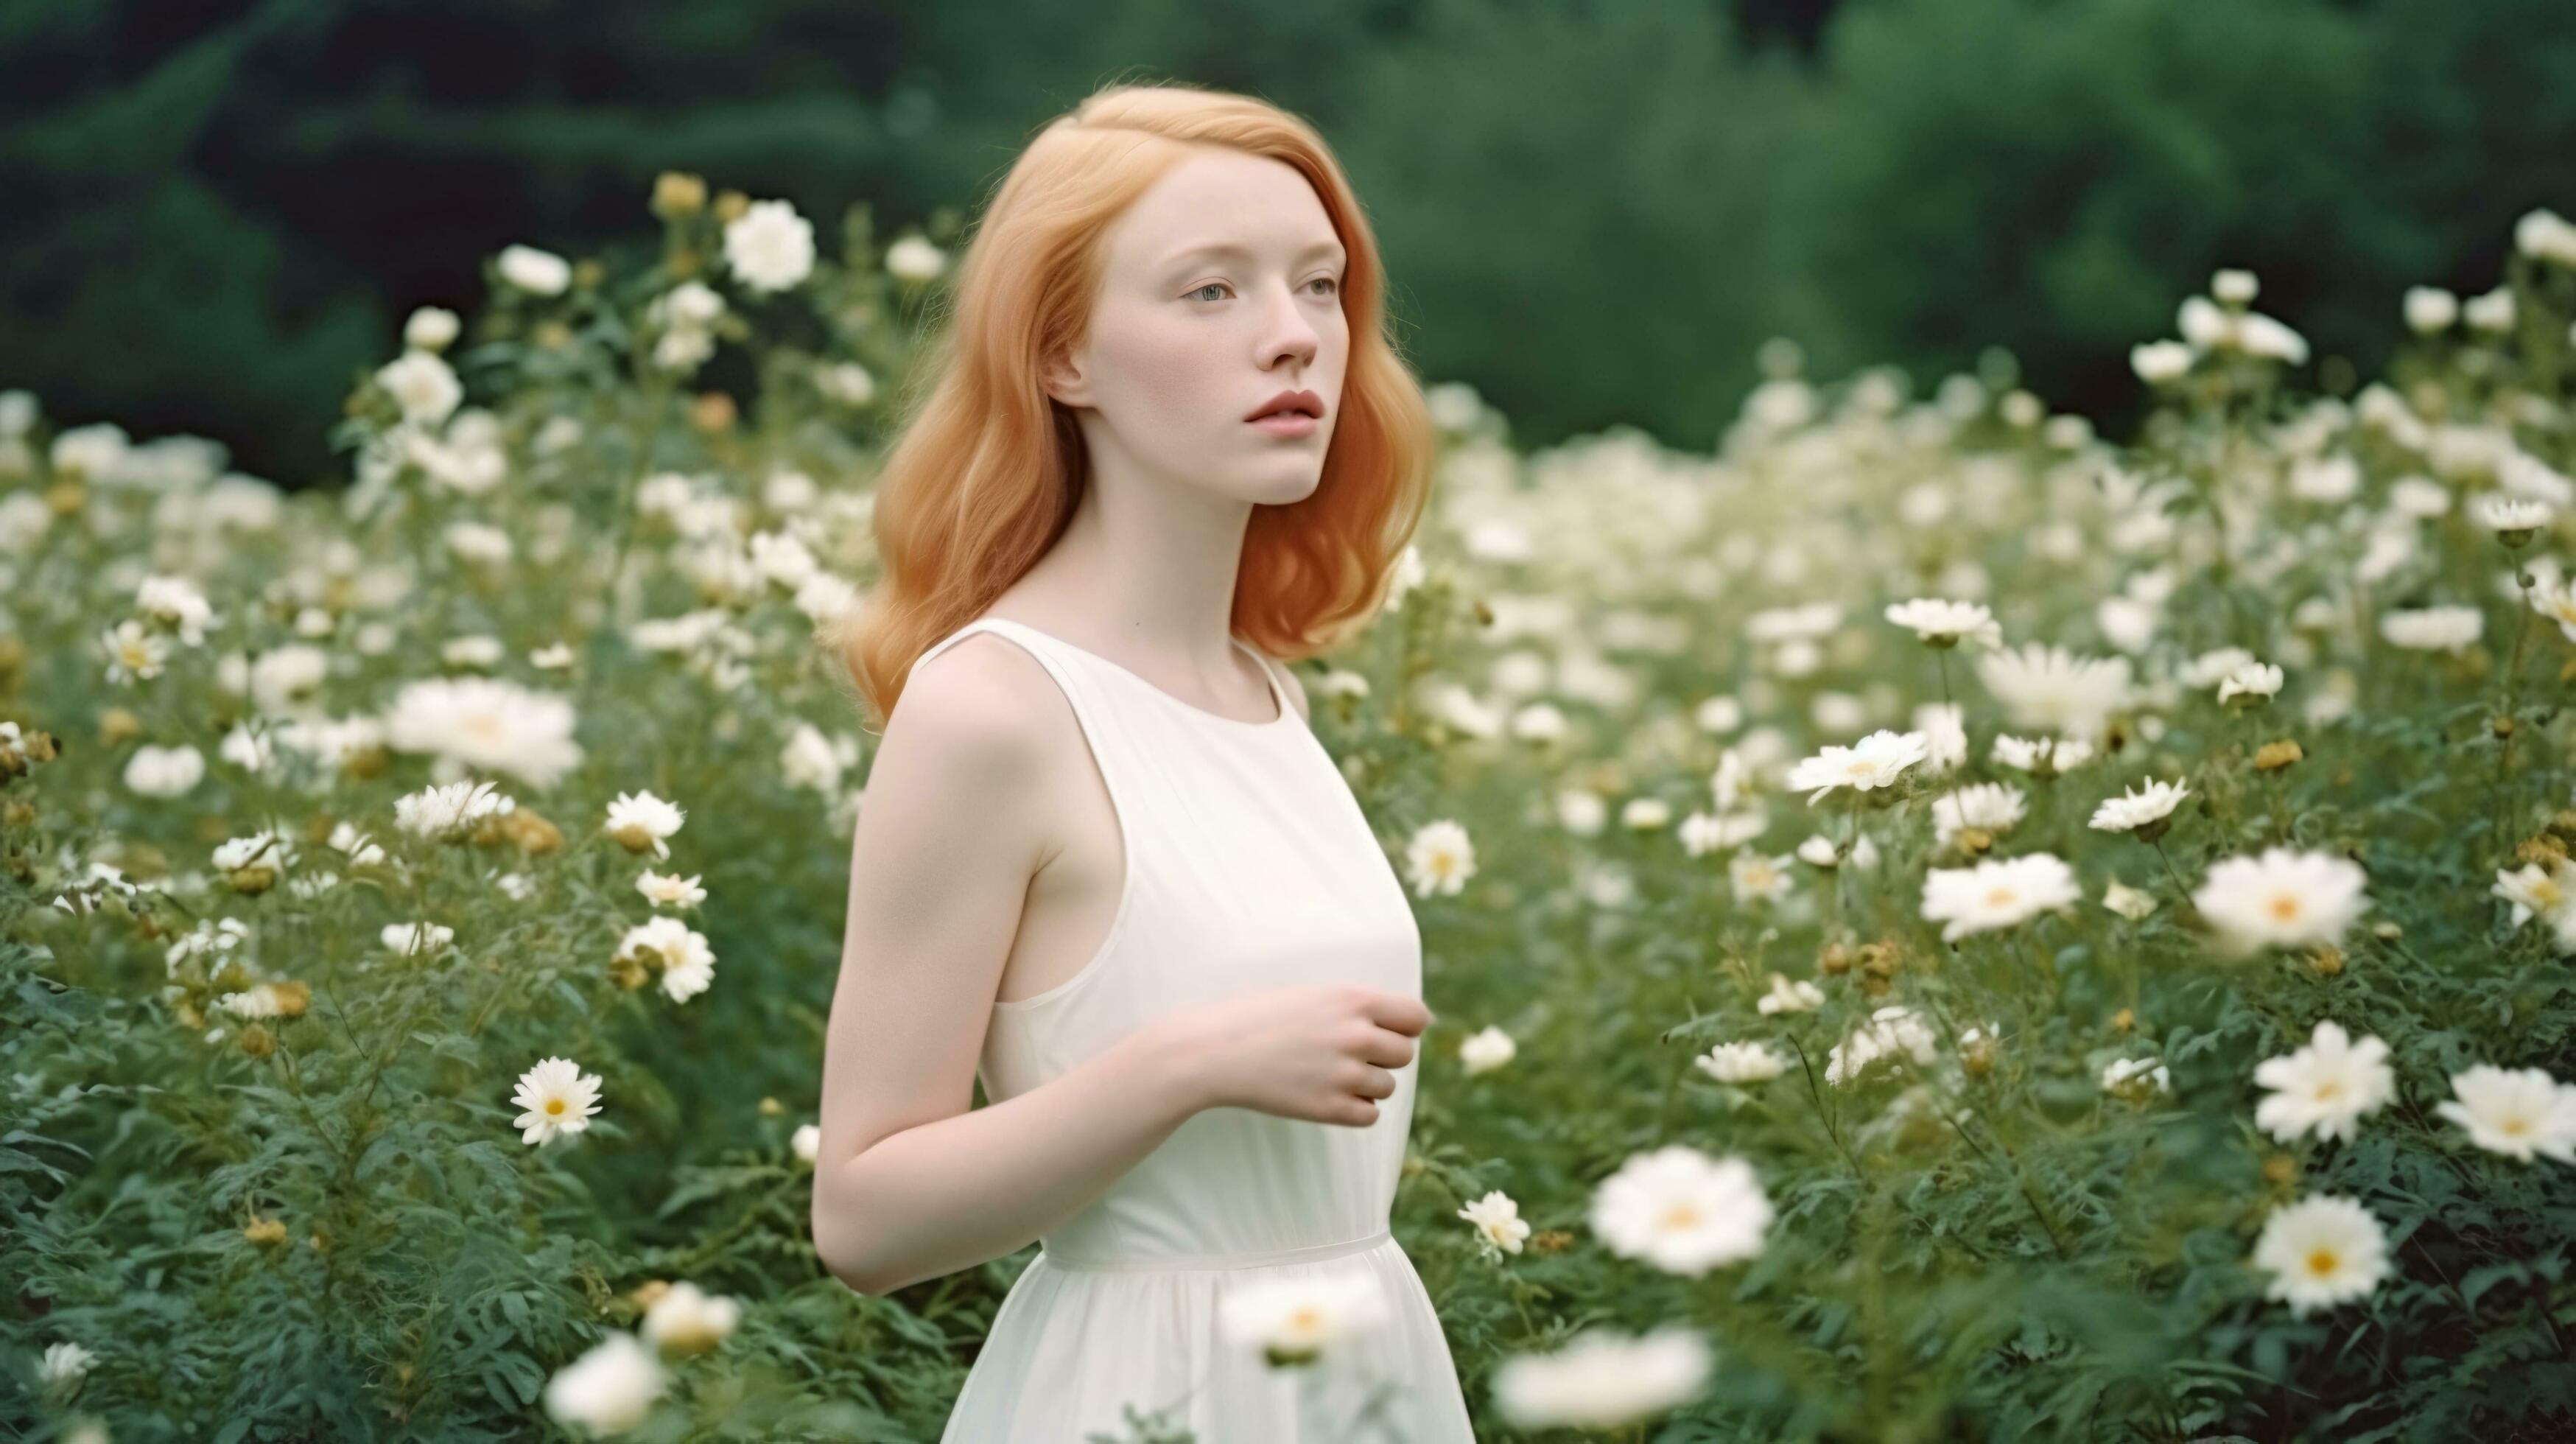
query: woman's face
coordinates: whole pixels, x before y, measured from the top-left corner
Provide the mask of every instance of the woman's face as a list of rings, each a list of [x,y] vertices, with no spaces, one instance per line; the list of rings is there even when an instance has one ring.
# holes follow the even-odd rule
[[[1340,294],[1347,256],[1320,201],[1301,174],[1283,162],[1214,147],[1193,147],[1111,225],[1087,339],[1046,389],[1077,412],[1096,465],[1119,466],[1253,503],[1293,503],[1314,491],[1338,417],[1350,337]],[[1307,424],[1247,420],[1284,391],[1310,391],[1322,414]]]

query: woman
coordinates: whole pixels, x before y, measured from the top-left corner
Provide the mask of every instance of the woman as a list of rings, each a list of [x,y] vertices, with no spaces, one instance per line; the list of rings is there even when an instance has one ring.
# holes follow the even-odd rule
[[[1308,728],[1304,690],[1274,656],[1312,653],[1366,622],[1424,505],[1432,443],[1420,389],[1383,336],[1383,279],[1374,239],[1340,169],[1308,126],[1258,100],[1172,85],[1108,88],[1042,130],[1004,178],[962,262],[933,385],[888,457],[875,514],[884,577],[840,642],[863,699],[887,717],[856,831],[843,967],[828,1027],[813,1228],[819,1254],[852,1288],[879,1294],[1045,1242],[1001,1306],[943,1438],[987,1444],[1125,1434],[1128,1410],[1217,1444],[1381,1438],[1471,1444],[1452,1359],[1420,1278],[1386,1230],[1412,1113],[1421,1006],[1419,936],[1402,888],[1337,768]],[[1230,1325],[1262,1287],[1303,1279],[1357,1290],[1380,1316],[1303,1367],[1275,1368]]]

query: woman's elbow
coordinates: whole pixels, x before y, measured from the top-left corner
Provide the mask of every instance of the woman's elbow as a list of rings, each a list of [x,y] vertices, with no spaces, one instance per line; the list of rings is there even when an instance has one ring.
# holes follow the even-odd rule
[[[874,1262],[863,1255],[851,1237],[849,1210],[841,1201],[828,1197],[818,1184],[809,1214],[810,1243],[827,1273],[861,1295],[881,1295],[889,1291]]]

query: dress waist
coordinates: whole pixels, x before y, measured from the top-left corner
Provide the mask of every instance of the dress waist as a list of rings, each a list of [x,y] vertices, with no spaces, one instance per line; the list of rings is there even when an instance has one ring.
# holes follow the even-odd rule
[[[1325,1260],[1363,1252],[1391,1241],[1391,1230],[1381,1230],[1367,1237],[1319,1245],[1267,1251],[1198,1255],[1092,1257],[1048,1247],[1042,1247],[1039,1260],[1057,1269],[1075,1272],[1183,1272],[1228,1270]]]

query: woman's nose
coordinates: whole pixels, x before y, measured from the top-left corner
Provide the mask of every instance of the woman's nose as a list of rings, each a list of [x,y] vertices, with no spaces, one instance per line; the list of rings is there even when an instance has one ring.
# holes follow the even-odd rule
[[[1320,339],[1314,325],[1305,317],[1294,295],[1282,294],[1268,307],[1265,317],[1268,324],[1259,359],[1265,368],[1283,359],[1293,359],[1310,366],[1315,360]]]

